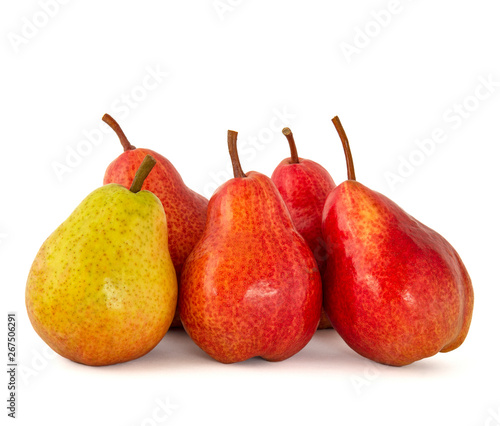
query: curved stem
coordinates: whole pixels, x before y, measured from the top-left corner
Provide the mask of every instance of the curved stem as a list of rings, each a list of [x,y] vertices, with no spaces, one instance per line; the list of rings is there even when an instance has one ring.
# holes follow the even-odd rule
[[[102,120],[112,128],[115,132],[119,138],[122,145],[124,149],[124,151],[127,151],[136,149],[136,147],[132,145],[131,144],[128,140],[123,131],[115,119],[112,118],[109,114],[105,114],[102,118]]]
[[[354,166],[351,152],[347,136],[342,125],[337,115],[332,120],[332,121],[340,137],[343,147],[346,159],[347,168],[348,180],[356,180]]]
[[[140,191],[145,180],[155,165],[157,161],[150,155],[146,155],[143,160],[136,173],[133,181],[130,188],[130,192],[136,193]]]
[[[238,154],[237,147],[237,138],[238,132],[230,130],[228,130],[228,146],[232,164],[233,168],[234,178],[245,178],[246,176],[242,169]]]
[[[299,159],[294,139],[293,134],[290,129],[291,128],[285,127],[282,131],[282,132],[286,137],[288,141],[290,147],[291,155],[291,162],[292,164],[297,163],[299,163]]]

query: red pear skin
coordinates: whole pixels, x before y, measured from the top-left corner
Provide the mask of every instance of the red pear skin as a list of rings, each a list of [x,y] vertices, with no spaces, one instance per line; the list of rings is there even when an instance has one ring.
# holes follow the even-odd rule
[[[209,202],[207,224],[201,238],[186,261],[182,275],[179,302],[180,316],[185,329],[198,346],[215,359],[223,363],[234,363],[258,356],[270,361],[285,360],[300,351],[311,339],[318,325],[322,301],[321,279],[313,256],[306,242],[294,227],[289,212],[271,179],[257,172],[249,172],[246,176],[233,178],[219,187]]]
[[[322,213],[327,196],[335,187],[335,183],[325,168],[313,161],[300,158],[299,163],[290,163],[289,159],[283,160],[274,171],[271,178],[278,189],[289,211],[296,229],[305,239],[316,259],[320,273],[324,272],[326,265],[327,254],[321,231]]]
[[[289,211],[296,228],[306,241],[314,255],[322,278],[326,268],[327,250],[322,235],[322,213],[327,196],[336,186],[332,178],[326,169],[314,161],[298,157],[292,133],[289,128],[284,128],[283,132],[289,141],[291,149],[291,156],[281,161],[272,174],[271,178],[278,189]],[[331,324],[323,311],[318,329],[331,328]]]
[[[329,252],[324,284],[324,304],[326,312],[334,327],[350,347],[363,356],[383,364],[402,366],[433,355],[439,352],[448,352],[460,346],[466,337],[471,321],[473,306],[473,291],[471,281],[465,267],[456,251],[441,235],[416,220],[388,198],[355,181],[354,171],[352,167],[352,178],[336,187],[327,198],[323,215],[323,233]]]

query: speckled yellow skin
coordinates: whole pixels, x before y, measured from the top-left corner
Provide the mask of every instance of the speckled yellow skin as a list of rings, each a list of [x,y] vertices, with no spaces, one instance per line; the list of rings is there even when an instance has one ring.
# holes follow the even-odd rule
[[[141,191],[135,194],[121,185],[108,184],[92,192],[42,245],[31,268],[26,286],[26,304],[29,317],[35,330],[48,345],[59,354],[76,362],[91,365],[107,365],[128,361],[144,355],[156,346],[168,330],[174,314],[177,298],[177,284],[175,271],[168,250],[168,236],[165,214],[161,203],[155,195],[147,191]]]
[[[113,183],[121,184],[128,188],[132,183],[138,168],[146,155],[150,155],[157,160],[157,164],[145,180],[142,188],[155,194],[162,202],[167,219],[169,239],[169,252],[176,270],[178,283],[181,287],[181,274],[184,263],[195,245],[200,238],[205,226],[207,211],[208,200],[190,189],[185,185],[180,175],[171,162],[166,158],[154,151],[142,148],[138,148],[125,151],[108,166],[104,178],[104,184]],[[173,320],[172,327],[182,327],[180,319],[177,312]]]

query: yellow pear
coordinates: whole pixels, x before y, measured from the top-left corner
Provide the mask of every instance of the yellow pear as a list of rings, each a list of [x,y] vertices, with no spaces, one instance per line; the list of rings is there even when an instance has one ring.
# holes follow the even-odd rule
[[[169,254],[166,218],[161,202],[153,193],[139,190],[156,161],[149,155],[140,167],[130,190],[118,184],[108,184],[92,192],[52,234],[42,245],[31,267],[26,288],[26,304],[29,317],[36,332],[54,351],[73,361],[89,365],[108,365],[136,359],[152,350],[164,336],[172,321],[177,301],[177,284],[175,271]]]

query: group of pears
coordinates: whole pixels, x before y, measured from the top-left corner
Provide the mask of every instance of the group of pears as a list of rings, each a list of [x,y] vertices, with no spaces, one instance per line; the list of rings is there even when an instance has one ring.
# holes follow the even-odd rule
[[[333,326],[349,346],[363,356],[384,364],[400,366],[459,347],[467,335],[473,310],[473,290],[469,276],[456,250],[440,235],[416,220],[385,196],[357,182],[348,140],[337,116],[332,120],[343,144],[349,178],[337,187],[330,175],[319,163],[298,157],[291,129],[283,129],[292,154],[278,165],[270,178],[258,172],[243,173],[237,153],[237,132],[228,131],[228,146],[235,176],[217,189],[209,201],[186,186],[174,166],[157,152],[132,146],[115,120],[107,114],[102,118],[117,134],[125,151],[107,167],[103,186],[91,193],[42,245],[31,267],[26,288],[27,313],[36,332],[59,355],[86,365],[108,365],[136,359],[153,350],[171,326],[182,327],[202,350],[221,363],[239,362],[256,356],[276,362],[293,356],[308,343],[317,329]]]

